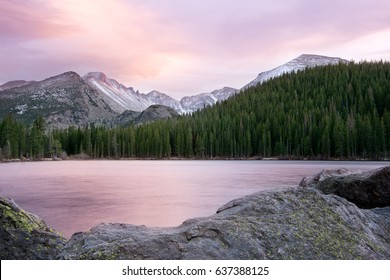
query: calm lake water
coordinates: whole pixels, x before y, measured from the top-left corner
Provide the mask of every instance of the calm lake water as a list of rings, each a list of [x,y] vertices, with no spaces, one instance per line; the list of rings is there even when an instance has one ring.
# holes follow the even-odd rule
[[[0,196],[11,198],[24,209],[37,215],[44,219],[48,225],[54,228],[68,238],[75,232],[86,231],[102,222],[117,222],[153,226],[177,226],[188,218],[212,215],[221,206],[230,200],[259,191],[298,185],[302,177],[314,174],[326,168],[339,168],[344,167],[352,169],[367,170],[389,165],[385,162],[335,162],[313,161],[151,161],[137,161],[72,161],[9,163],[0,164]]]

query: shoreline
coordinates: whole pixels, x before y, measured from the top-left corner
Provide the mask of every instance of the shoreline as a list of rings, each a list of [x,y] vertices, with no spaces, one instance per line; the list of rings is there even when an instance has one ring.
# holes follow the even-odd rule
[[[72,156],[63,159],[59,158],[51,158],[33,159],[27,158],[1,159],[0,163],[28,162],[59,161],[319,161],[319,162],[323,161],[338,162],[346,161],[367,162],[371,161],[374,162],[390,162],[390,158],[383,158],[379,159],[373,158],[308,158],[306,157],[302,158],[296,157],[292,158],[284,157],[275,157],[263,158],[259,157],[243,158],[224,158],[220,157],[206,158],[181,158],[177,157],[161,158],[141,158],[137,157],[131,158],[92,158],[84,156],[79,157],[77,156]]]

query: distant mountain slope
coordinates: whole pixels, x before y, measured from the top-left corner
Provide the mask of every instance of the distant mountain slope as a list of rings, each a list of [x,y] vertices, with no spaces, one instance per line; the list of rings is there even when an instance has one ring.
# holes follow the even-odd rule
[[[225,87],[223,89],[215,90],[209,93],[204,93],[192,96],[188,96],[184,97],[179,101],[164,93],[154,90],[146,94],[142,94],[130,87],[128,88],[122,84],[113,79],[108,78],[104,73],[98,72],[91,72],[82,77],[86,82],[90,86],[101,93],[103,98],[115,112],[122,113],[127,110],[140,112],[152,105],[163,105],[175,109],[179,114],[190,113],[208,106],[212,106],[217,102],[225,100],[237,92],[237,90],[233,88]]]
[[[229,98],[233,95],[237,93],[237,89],[232,88],[228,87],[224,87],[224,88],[213,91],[209,93],[204,93],[192,96],[186,96],[181,99],[180,103],[183,109],[186,113],[190,113],[206,107],[215,105],[218,102],[223,101]]]
[[[0,91],[1,91],[17,87],[19,87],[35,82],[33,81],[17,80],[13,81],[11,81],[6,83],[2,85],[0,85]]]
[[[174,109],[173,109],[169,107],[161,105],[153,105],[149,107],[138,116],[134,121],[135,123],[140,124],[156,121],[154,120],[166,120],[179,115],[178,114]]]
[[[100,92],[102,97],[105,101],[115,112],[120,113],[124,112],[126,110],[136,111],[140,112],[144,110],[148,107],[154,104],[149,99],[145,94],[141,94],[137,91],[130,87],[128,88],[113,79],[109,79],[104,73],[98,72],[87,73],[83,78],[84,80],[89,86]]]
[[[181,106],[180,102],[166,94],[155,90],[154,90],[147,94],[146,95],[147,97],[153,104],[166,106],[174,109],[179,113],[181,114],[185,112],[184,108]]]
[[[252,81],[240,89],[245,89],[252,86],[256,86],[258,84],[268,80],[272,78],[280,76],[285,73],[297,72],[299,70],[303,70],[306,68],[310,68],[318,66],[333,64],[344,63],[348,63],[348,61],[344,59],[337,57],[330,57],[318,55],[308,54],[303,54],[298,57],[280,66],[268,71],[262,72]]]
[[[104,123],[104,120],[113,118],[116,114],[105,101],[98,92],[85,83],[83,79],[76,72],[67,72],[60,75],[49,78],[39,82],[30,83],[20,87],[14,87],[0,92],[0,117],[10,113],[18,120],[29,125],[37,116],[42,116],[48,125],[52,125],[56,127],[66,127],[70,125],[84,125],[89,122]]]
[[[170,107],[165,106],[161,105],[151,105],[143,111],[139,112],[127,110],[120,114],[113,120],[113,124],[122,126],[126,126],[134,124],[139,125],[137,124],[142,124],[152,122],[158,120],[166,120],[175,117],[179,115],[175,110]]]

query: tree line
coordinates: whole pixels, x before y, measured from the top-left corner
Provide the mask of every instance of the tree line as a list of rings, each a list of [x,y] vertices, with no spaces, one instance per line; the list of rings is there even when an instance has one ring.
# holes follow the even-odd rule
[[[24,157],[39,158],[61,154],[76,155],[80,154],[93,158],[196,158],[200,159],[221,158],[264,158],[273,157],[293,159],[297,158],[329,159],[333,158],[348,159],[368,158],[373,159],[385,159],[389,157],[390,145],[390,64],[382,61],[373,63],[365,62],[322,66],[283,75],[246,90],[225,101],[191,114],[164,121],[157,121],[143,125],[110,128],[102,126],[90,125],[84,128],[72,126],[66,129],[45,130],[43,118],[37,118],[31,127],[26,127],[13,120],[12,116],[6,116],[0,124],[0,156],[8,158]]]

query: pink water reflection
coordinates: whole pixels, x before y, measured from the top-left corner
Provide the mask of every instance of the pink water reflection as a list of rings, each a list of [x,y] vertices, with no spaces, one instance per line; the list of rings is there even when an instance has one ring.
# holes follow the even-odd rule
[[[13,198],[21,207],[40,216],[51,226],[69,238],[75,232],[88,230],[101,222],[116,222],[147,225],[148,226],[177,226],[187,219],[198,216],[206,216],[214,214],[217,208],[232,199],[262,190],[297,185],[303,176],[311,175],[325,168],[334,168],[345,167],[365,170],[387,165],[382,162],[327,162],[283,161],[64,161],[60,162],[37,162],[0,164],[0,195]]]

